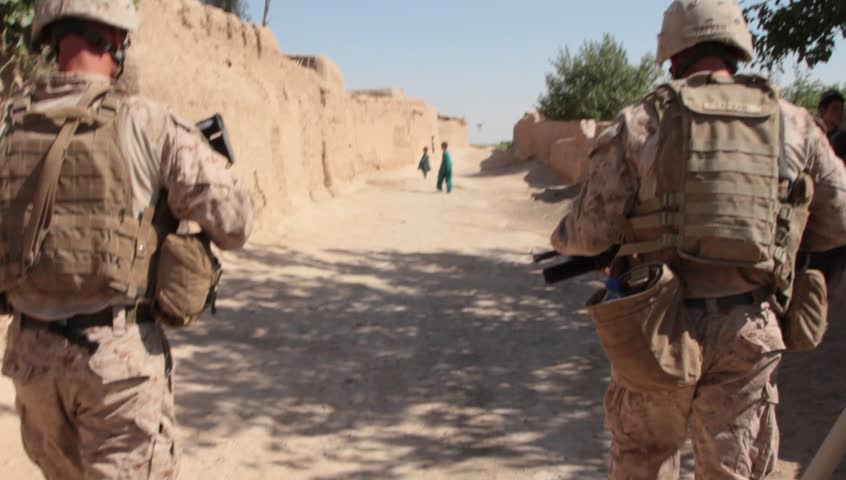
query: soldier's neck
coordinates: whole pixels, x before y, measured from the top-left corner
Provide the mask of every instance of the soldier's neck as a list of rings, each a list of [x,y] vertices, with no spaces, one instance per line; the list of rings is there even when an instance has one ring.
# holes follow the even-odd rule
[[[111,77],[116,70],[116,65],[110,54],[92,49],[85,43],[81,41],[74,42],[72,37],[67,37],[69,40],[62,40],[58,54],[58,64],[60,72],[71,73],[91,73]]]
[[[729,68],[723,60],[717,57],[706,57],[699,60],[690,67],[686,72],[688,76],[698,73],[705,72],[710,72],[715,76],[731,76],[733,75]]]

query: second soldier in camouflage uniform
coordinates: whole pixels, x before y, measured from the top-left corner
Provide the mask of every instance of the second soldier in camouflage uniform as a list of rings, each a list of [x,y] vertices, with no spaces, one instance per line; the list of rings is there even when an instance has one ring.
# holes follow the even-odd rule
[[[765,271],[677,260],[672,263],[684,287],[685,313],[701,346],[701,375],[694,385],[666,391],[648,391],[625,384],[612,366],[612,379],[605,398],[606,425],[611,434],[610,479],[678,479],[680,467],[679,450],[689,436],[693,441],[697,479],[762,479],[772,472],[776,464],[779,437],[775,409],[779,397],[773,377],[785,347],[778,316],[770,304],[754,294],[769,285],[770,277]],[[590,174],[574,207],[552,234],[551,243],[560,253],[570,255],[595,255],[626,241],[632,209],[655,198],[660,119],[653,102],[645,102],[625,108],[611,127],[600,135],[591,156]],[[671,61],[675,79],[710,73],[716,83],[733,78],[738,60],[747,61],[752,57],[752,41],[741,12],[734,0],[675,0],[665,14],[663,30],[659,37],[658,62]],[[808,173],[815,189],[803,246],[810,251],[824,251],[846,243],[846,171],[829,146],[828,141],[807,111],[781,100],[780,107],[784,125],[784,167],[794,175]],[[738,108],[731,104],[713,108]]]

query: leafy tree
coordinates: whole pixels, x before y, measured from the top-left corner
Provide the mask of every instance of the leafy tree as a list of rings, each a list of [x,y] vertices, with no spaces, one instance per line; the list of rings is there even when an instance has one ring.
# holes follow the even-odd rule
[[[236,15],[243,19],[248,20],[246,0],[200,0],[204,3],[221,9],[225,11]]]
[[[35,0],[0,0],[0,98],[6,98],[18,94],[37,72],[47,70],[46,56],[41,52],[32,52],[29,47],[29,30],[34,17],[34,8]],[[135,0],[136,7],[140,0]]]
[[[601,42],[588,41],[583,44],[577,55],[572,55],[568,49],[559,52],[558,56],[552,61],[554,71],[546,75],[547,92],[541,95],[538,100],[538,109],[546,118],[556,120],[591,119],[603,120],[613,118],[624,106],[639,101],[654,85],[662,74],[652,55],[645,55],[638,66],[630,65],[626,51],[610,34],[605,34]]]
[[[771,69],[781,64],[785,58],[792,54],[796,54],[800,62],[805,62],[809,67],[829,61],[835,46],[835,41],[846,36],[846,0],[747,0],[743,9],[756,35],[756,48],[760,63]]]
[[[34,15],[34,0],[0,0],[0,96],[5,97],[13,95],[22,88],[25,81],[36,67],[37,63],[37,56],[30,53],[28,46],[28,31]]]
[[[805,107],[812,112],[816,113],[820,99],[823,93],[832,89],[841,91],[846,97],[846,83],[840,84],[826,85],[818,80],[811,79],[810,74],[806,71],[795,68],[795,80],[789,85],[783,88],[782,95],[785,99],[797,105]]]

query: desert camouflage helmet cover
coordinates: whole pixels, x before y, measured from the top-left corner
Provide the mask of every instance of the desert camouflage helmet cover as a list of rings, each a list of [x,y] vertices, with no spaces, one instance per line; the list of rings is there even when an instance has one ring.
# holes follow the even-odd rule
[[[133,31],[137,29],[140,22],[134,0],[35,0],[35,15],[32,25],[31,37],[34,43],[40,43],[40,37],[45,27],[54,21],[64,18],[77,18],[99,22],[126,31]]]
[[[735,0],[674,0],[664,15],[662,30],[658,37],[657,61],[659,65],[679,53],[700,43],[707,42],[720,42],[737,48],[741,53],[741,60],[747,62],[752,60],[754,53],[752,38],[740,6]]]

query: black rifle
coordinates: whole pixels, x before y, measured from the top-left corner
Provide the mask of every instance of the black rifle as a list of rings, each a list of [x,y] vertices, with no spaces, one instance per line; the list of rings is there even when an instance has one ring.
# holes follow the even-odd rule
[[[217,113],[208,118],[200,121],[196,124],[203,135],[209,142],[212,148],[227,159],[229,168],[235,163],[234,153],[229,138],[222,116]]]
[[[547,284],[552,284],[580,276],[587,273],[609,267],[619,251],[619,246],[615,246],[598,255],[590,257],[582,256],[573,256],[566,260],[558,264],[543,269],[543,275]],[[556,251],[551,251],[533,255],[534,264],[559,256]]]

